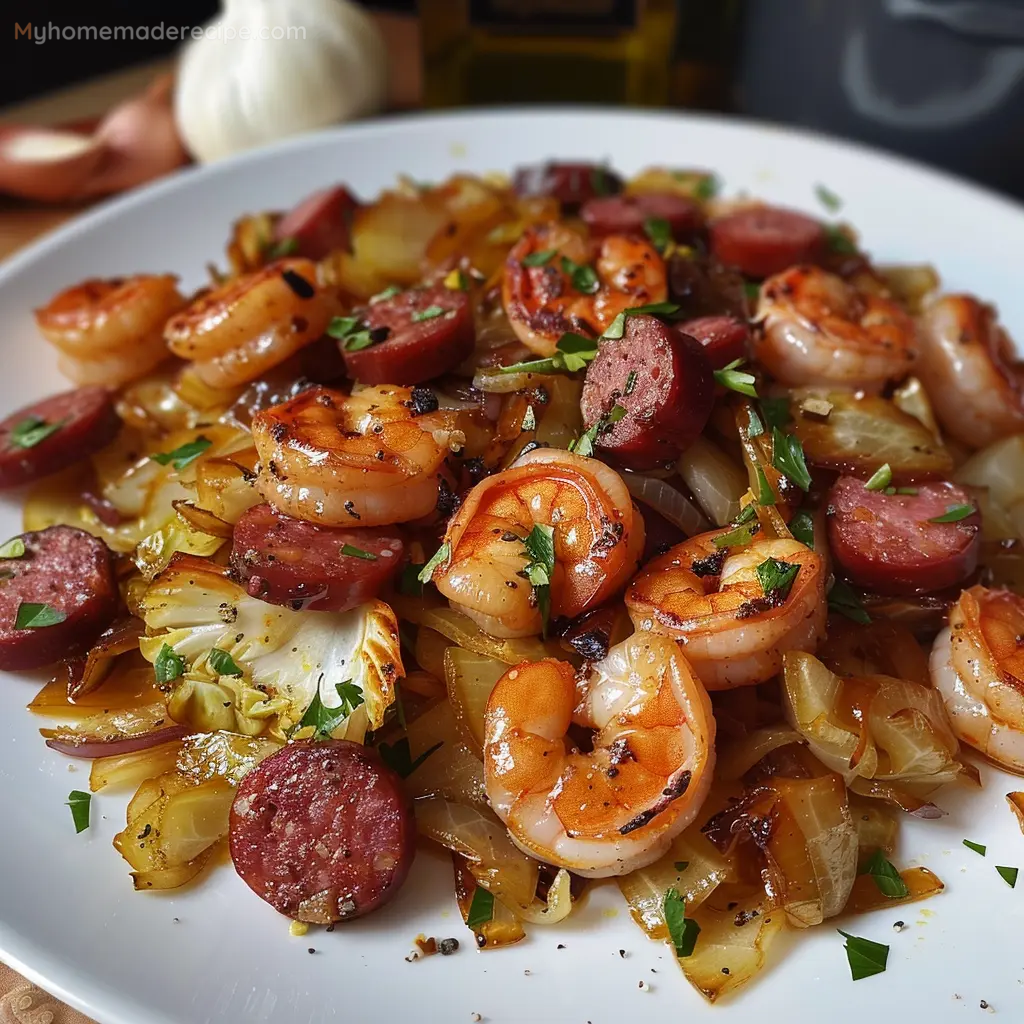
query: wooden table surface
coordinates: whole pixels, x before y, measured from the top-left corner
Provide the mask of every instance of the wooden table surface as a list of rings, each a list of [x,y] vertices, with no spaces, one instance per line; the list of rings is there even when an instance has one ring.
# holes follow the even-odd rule
[[[138,93],[157,75],[173,69],[174,59],[168,58],[107,75],[16,106],[0,109],[0,124],[15,123],[41,125],[53,125],[98,117],[122,100]],[[415,17],[380,14],[373,17],[384,34],[391,60],[391,82],[389,104],[393,110],[418,106],[421,91],[421,70],[418,31]],[[91,205],[87,203],[55,205],[46,205],[0,196],[0,260],[6,257],[43,234],[57,227]]]

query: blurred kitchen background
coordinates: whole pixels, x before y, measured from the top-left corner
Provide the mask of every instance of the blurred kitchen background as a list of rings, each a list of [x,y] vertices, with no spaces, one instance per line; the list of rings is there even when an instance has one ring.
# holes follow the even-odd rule
[[[23,136],[26,128],[62,126],[89,137],[98,130],[106,145],[127,145],[102,117],[164,71],[178,74],[177,90],[167,77],[157,98],[184,147],[175,148],[162,137],[145,166],[96,180],[97,168],[35,199],[73,202],[132,186],[185,159],[211,159],[296,129],[390,110],[526,102],[586,102],[719,111],[820,130],[907,154],[1024,198],[1024,2],[1020,0],[434,0],[351,3],[341,0],[150,0],[144,6],[132,0],[7,0],[15,27],[4,29],[8,51],[0,65],[0,193],[33,195],[19,164],[12,181],[6,157],[64,161],[77,144]],[[178,66],[179,38],[61,38],[81,28],[156,25],[201,26],[213,20],[222,27],[304,25],[309,37],[243,52],[229,40],[186,44],[200,53]],[[264,123],[233,124],[228,94],[252,90],[240,107],[266,112]],[[290,97],[290,60],[303,87],[330,94],[331,104]],[[355,6],[369,14],[367,30]]]

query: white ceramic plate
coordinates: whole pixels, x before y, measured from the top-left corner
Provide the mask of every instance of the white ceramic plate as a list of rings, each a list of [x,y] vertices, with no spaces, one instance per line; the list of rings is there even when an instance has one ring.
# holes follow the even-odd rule
[[[861,1024],[872,1015],[909,1014],[935,1024],[976,1018],[983,999],[1009,1022],[1024,1017],[1024,885],[1010,891],[993,867],[1024,864],[1024,840],[1003,798],[1019,781],[987,769],[982,793],[941,793],[948,816],[938,821],[904,820],[899,862],[927,864],[947,882],[947,893],[924,904],[837,922],[842,928],[891,945],[888,972],[853,984],[840,938],[831,923],[776,945],[775,963],[760,980],[720,1006],[707,1008],[663,948],[641,936],[612,884],[599,885],[562,928],[533,928],[527,940],[509,950],[481,953],[471,947],[455,906],[448,858],[422,851],[406,887],[388,907],[366,919],[299,938],[224,865],[187,894],[137,894],[109,839],[123,824],[125,796],[101,794],[93,800],[93,828],[76,837],[65,801],[70,790],[87,786],[87,767],[45,749],[36,730],[43,723],[23,710],[38,680],[4,676],[0,686],[0,958],[104,1024],[204,1024],[208,1021],[280,1024],[383,1020],[469,1022],[474,1012],[493,1022],[676,1021],[697,1015],[724,1024],[751,1018],[794,1024]],[[88,276],[174,270],[191,287],[203,281],[206,260],[220,260],[230,222],[242,212],[285,207],[311,190],[341,180],[370,197],[402,171],[419,180],[439,180],[455,170],[487,171],[550,158],[606,159],[627,174],[651,163],[718,170],[729,192],[743,190],[819,214],[814,185],[824,183],[844,200],[842,214],[861,230],[866,249],[885,261],[932,261],[949,288],[971,290],[998,303],[1009,329],[1024,338],[1024,211],[1004,199],[903,161],[852,146],[776,128],[670,115],[533,110],[388,120],[305,138],[208,168],[190,171],[99,209],[25,251],[0,269],[0,323],[3,327],[0,409],[7,412],[60,387],[52,353],[34,330],[30,311],[57,290]],[[418,933],[458,936],[464,947],[456,956],[409,963],[403,960]],[[8,496],[0,507],[0,538],[21,531],[18,501]],[[988,845],[985,860],[961,846],[965,837]]]

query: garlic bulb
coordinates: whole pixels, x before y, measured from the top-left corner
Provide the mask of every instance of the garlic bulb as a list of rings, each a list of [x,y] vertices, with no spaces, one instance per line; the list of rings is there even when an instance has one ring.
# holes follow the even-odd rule
[[[223,13],[206,27],[202,38],[194,39],[185,48],[179,65],[174,112],[183,142],[198,160],[211,161],[287,136],[316,129],[380,110],[385,101],[387,85],[387,55],[382,37],[372,20],[350,0],[223,0]]]

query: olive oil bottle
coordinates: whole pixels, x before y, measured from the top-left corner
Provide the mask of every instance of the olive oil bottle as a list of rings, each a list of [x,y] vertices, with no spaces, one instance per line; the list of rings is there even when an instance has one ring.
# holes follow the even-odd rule
[[[418,0],[425,73],[424,98],[428,107],[505,103],[572,102],[658,106],[668,103],[670,63],[676,31],[676,0]]]

